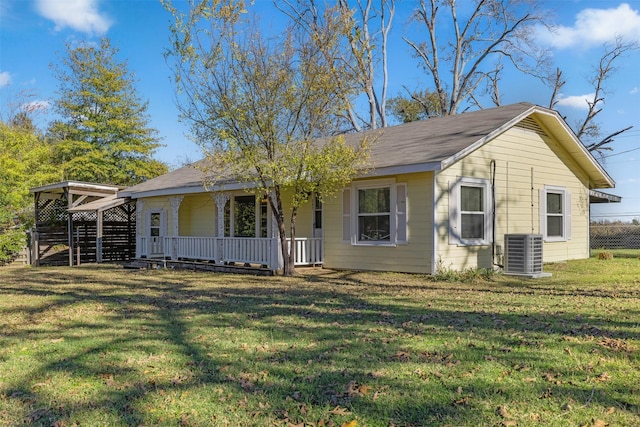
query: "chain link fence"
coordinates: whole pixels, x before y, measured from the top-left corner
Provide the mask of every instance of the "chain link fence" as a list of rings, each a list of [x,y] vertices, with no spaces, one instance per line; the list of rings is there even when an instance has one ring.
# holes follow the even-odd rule
[[[640,225],[628,224],[592,224],[590,227],[590,245],[591,249],[640,249]]]

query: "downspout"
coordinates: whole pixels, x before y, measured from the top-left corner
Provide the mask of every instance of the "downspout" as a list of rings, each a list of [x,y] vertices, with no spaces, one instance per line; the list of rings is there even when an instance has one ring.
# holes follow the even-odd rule
[[[492,264],[500,268],[504,268],[503,264],[496,263],[495,253],[496,251],[496,228],[497,224],[496,203],[496,192],[495,188],[496,170],[496,162],[493,158],[490,162],[491,176],[492,217],[492,239],[491,250]]]
[[[440,197],[440,193],[438,185],[438,170],[433,171],[433,183],[432,187],[433,189],[432,212],[433,217],[432,218],[432,242],[431,265],[431,274],[434,275],[437,273],[437,269],[438,247],[439,231],[437,218],[437,211],[438,201]]]

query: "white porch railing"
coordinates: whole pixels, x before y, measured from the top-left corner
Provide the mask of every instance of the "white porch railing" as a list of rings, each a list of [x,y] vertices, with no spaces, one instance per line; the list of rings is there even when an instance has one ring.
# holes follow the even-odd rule
[[[323,247],[321,238],[295,238],[295,265],[308,265],[323,264]],[[290,246],[291,239],[287,239]]]
[[[136,243],[136,257],[139,258],[144,257],[148,257],[149,255],[149,247],[148,238],[145,236],[137,236]]]
[[[168,259],[201,260],[207,260],[222,263],[228,262],[258,264],[274,270],[282,267],[279,239],[275,238],[250,238],[178,236],[179,237],[164,237],[164,257]],[[295,238],[296,250],[295,265],[314,265],[323,263],[322,238]],[[149,244],[146,237],[139,237],[139,256],[149,256]]]

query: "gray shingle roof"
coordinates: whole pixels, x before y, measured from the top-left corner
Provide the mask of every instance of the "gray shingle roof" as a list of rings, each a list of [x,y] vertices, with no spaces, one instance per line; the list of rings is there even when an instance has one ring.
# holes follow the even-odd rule
[[[441,162],[458,153],[532,108],[533,104],[525,103],[520,103],[507,106],[436,118],[383,128],[378,130],[365,132],[363,134],[379,134],[378,138],[372,148],[371,155],[372,166],[377,168]],[[360,141],[362,134],[350,134],[346,136],[348,142]]]
[[[554,114],[551,110],[547,110],[529,103],[520,103],[505,106],[404,124],[366,132],[345,135],[346,141],[351,144],[359,144],[365,134],[376,139],[371,150],[371,167],[375,170],[398,167],[406,168],[415,165],[425,170],[439,169],[444,162],[485,139],[490,135],[496,136],[499,132],[507,129],[506,125],[512,125],[535,110],[542,110]],[[148,195],[153,192],[165,194],[181,194],[204,191],[202,183],[203,173],[198,168],[203,161],[173,171],[169,173],[124,190],[120,194],[125,196]],[[602,168],[601,173],[607,175]]]

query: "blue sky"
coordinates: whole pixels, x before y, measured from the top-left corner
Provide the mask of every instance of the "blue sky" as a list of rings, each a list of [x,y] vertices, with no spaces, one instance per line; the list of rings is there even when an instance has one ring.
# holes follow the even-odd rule
[[[120,59],[128,61],[128,68],[138,79],[137,88],[140,98],[148,100],[152,126],[158,130],[166,146],[158,150],[156,157],[174,167],[200,158],[200,148],[186,137],[187,127],[178,121],[169,69],[162,54],[167,45],[170,17],[157,0],[1,0],[0,5],[0,95],[3,107],[21,91],[33,93],[33,100],[45,105],[53,99],[58,85],[49,65],[64,55],[66,43],[107,36],[120,51]],[[620,35],[627,41],[640,41],[640,0],[618,1],[546,0],[542,6],[553,11],[558,31],[553,37],[540,31],[538,38],[553,50],[555,64],[563,69],[567,81],[558,108],[571,124],[585,114],[585,96],[593,90],[586,81],[601,54],[603,44]],[[607,191],[623,196],[622,204],[592,205],[592,218],[599,219],[614,217],[629,220],[640,217],[640,75],[640,51],[632,51],[616,64],[619,69],[607,85],[606,104],[598,120],[605,134],[632,125],[632,130],[617,138],[613,149],[602,162],[616,183],[616,189]],[[409,47],[399,40],[409,30],[415,38],[416,27],[407,25],[407,19],[416,1],[397,0],[397,8],[392,35],[397,41],[391,45],[389,64],[390,76],[389,93],[392,97],[405,85],[412,89],[424,86],[429,81],[410,54]],[[551,90],[535,80],[516,76],[505,76],[500,88],[503,104],[525,101],[543,105],[548,105]],[[277,15],[270,0],[255,0],[256,5],[267,20]],[[44,114],[42,121],[46,123],[51,117]]]

